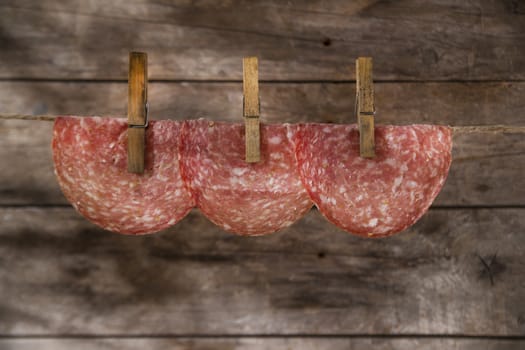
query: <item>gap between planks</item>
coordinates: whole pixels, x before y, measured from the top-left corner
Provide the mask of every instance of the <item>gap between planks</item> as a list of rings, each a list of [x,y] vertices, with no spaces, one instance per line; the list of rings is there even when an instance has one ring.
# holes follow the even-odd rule
[[[361,338],[384,339],[465,339],[492,340],[525,340],[525,336],[511,335],[485,335],[463,334],[419,334],[413,333],[401,334],[365,333],[347,334],[343,333],[325,334],[300,333],[284,334],[192,334],[152,334],[148,333],[144,334],[66,334],[15,334],[11,335],[5,334],[0,334],[0,339],[142,339],[186,339],[215,339],[237,339],[235,338],[246,339],[261,338],[266,339],[281,338],[285,339],[304,338],[317,338],[321,339],[338,338],[342,338],[357,339]]]
[[[525,79],[481,79],[477,80],[461,79],[451,79],[445,80],[431,79],[421,80],[399,79],[374,79],[374,84],[427,84],[440,83],[447,84],[451,83],[456,84],[483,84],[516,83],[525,83]],[[123,79],[87,79],[42,78],[20,77],[12,78],[0,78],[0,82],[20,82],[43,83],[91,83],[95,84],[104,83],[109,83],[128,84],[128,81]],[[356,80],[348,79],[335,80],[325,79],[291,79],[287,80],[265,79],[260,79],[258,84],[356,84]],[[169,79],[155,78],[153,79],[148,79],[148,83],[169,83],[178,84],[182,83],[195,84],[222,84],[227,83],[242,84],[242,80],[236,79]]]

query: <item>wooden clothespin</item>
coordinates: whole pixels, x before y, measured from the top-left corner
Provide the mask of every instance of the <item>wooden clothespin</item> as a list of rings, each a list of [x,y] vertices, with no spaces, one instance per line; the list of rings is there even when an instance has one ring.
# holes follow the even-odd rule
[[[147,54],[140,52],[130,52],[129,57],[128,95],[128,172],[142,174],[144,171],[145,147],[145,132],[148,125],[147,81]]]
[[[371,158],[375,157],[374,124],[375,107],[374,102],[374,93],[372,75],[372,58],[368,57],[359,57],[356,61],[356,108],[360,139],[360,156],[366,158]]]
[[[243,60],[243,114],[245,122],[245,141],[246,139],[245,158],[246,162],[250,163],[259,162],[260,160],[260,123],[259,119],[260,111],[259,95],[258,74],[258,61],[257,57],[245,57]]]

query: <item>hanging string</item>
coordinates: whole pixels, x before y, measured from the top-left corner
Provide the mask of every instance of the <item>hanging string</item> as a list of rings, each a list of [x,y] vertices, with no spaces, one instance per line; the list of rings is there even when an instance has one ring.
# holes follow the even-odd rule
[[[462,134],[471,133],[525,133],[525,126],[517,126],[495,125],[482,125],[480,126],[453,126],[452,129],[454,133],[464,133]],[[0,114],[0,120],[18,120],[41,121],[53,121],[59,116],[53,115],[34,115],[12,114]]]
[[[58,116],[48,115],[33,115],[11,114],[0,114],[0,120],[24,120],[45,121],[54,121],[57,117]]]

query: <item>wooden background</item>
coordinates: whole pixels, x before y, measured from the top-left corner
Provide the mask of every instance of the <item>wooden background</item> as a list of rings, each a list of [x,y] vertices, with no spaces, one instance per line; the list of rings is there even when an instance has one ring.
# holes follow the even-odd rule
[[[431,209],[417,224],[400,235],[380,240],[366,240],[346,234],[324,220],[316,210],[282,233],[259,238],[242,238],[220,231],[196,211],[170,230],[147,237],[126,237],[103,231],[82,218],[65,201],[54,178],[50,146],[52,124],[44,122],[0,121],[0,349],[323,349],[524,349],[525,341],[525,140],[522,134],[497,134],[455,135],[454,161],[445,187]],[[354,63],[356,56],[373,56],[378,123],[434,123],[456,125],[525,125],[525,2],[517,0],[427,1],[320,0],[316,1],[211,1],[0,0],[0,113],[103,115],[126,115],[128,51],[139,50],[149,52],[150,114],[154,119],[184,119],[202,117],[219,120],[242,120],[242,56],[259,56],[263,122],[354,122]]]

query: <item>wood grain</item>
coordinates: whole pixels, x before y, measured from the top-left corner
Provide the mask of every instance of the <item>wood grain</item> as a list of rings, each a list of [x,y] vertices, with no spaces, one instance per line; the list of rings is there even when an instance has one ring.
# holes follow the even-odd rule
[[[148,104],[148,84],[147,61],[147,54],[140,52],[130,52],[129,58],[128,95],[128,108],[127,119],[129,127],[127,133],[127,166],[128,172],[142,174],[144,170],[145,144],[145,135],[147,123]]]
[[[109,4],[103,0],[58,2],[51,0],[7,0],[0,3],[2,16],[0,36],[0,78],[127,79],[127,55],[130,50],[147,51],[150,57],[150,78],[155,79],[241,79],[240,58],[249,55],[258,56],[261,61],[261,80],[354,80],[353,64],[358,55],[375,57],[375,77],[379,80],[514,80],[525,79],[524,5],[518,1],[480,0],[474,3],[444,0],[364,1],[326,0],[285,2],[276,0],[259,2],[229,1],[172,3],[163,1],[113,1]]]
[[[260,117],[259,92],[259,80],[258,61],[257,57],[245,57],[243,60],[243,97],[244,101],[243,106],[243,117]]]
[[[458,125],[490,125],[494,124],[525,125],[525,116],[522,102],[525,98],[525,83],[374,83],[377,113],[376,124],[390,123],[399,124],[428,123]],[[48,82],[0,82],[0,113],[33,114],[114,115],[125,117],[127,112],[127,83],[82,82],[76,83]],[[260,83],[262,122],[294,122],[309,121],[341,123],[355,123],[355,84],[312,83],[308,84],[286,83]],[[227,120],[240,120],[242,113],[242,82],[236,83],[153,83],[147,84],[151,119],[192,119],[202,117]]]
[[[257,57],[245,57],[243,60],[243,111],[245,130],[245,161],[251,163],[260,162],[260,113],[259,90],[259,84],[258,61]]]
[[[359,57],[356,61],[356,101],[357,121],[359,129],[360,145],[360,157],[373,158],[375,154],[374,125],[374,116],[375,112],[374,95],[372,71],[373,67],[373,62],[371,57]]]
[[[69,334],[106,335],[205,334],[210,335],[291,334],[415,334],[519,336],[524,334],[525,298],[525,209],[504,209],[432,210],[414,226],[402,234],[382,240],[364,239],[346,234],[327,222],[317,211],[312,211],[294,225],[278,234],[251,239],[222,232],[195,211],[173,228],[153,236],[132,237],[108,233],[87,222],[71,208],[0,208],[0,335],[38,335]]]
[[[402,235],[383,240],[364,240],[344,234],[325,221],[315,210],[283,233],[251,240],[223,233],[195,211],[171,230],[150,237],[124,237],[104,232],[84,220],[69,207],[46,207],[66,204],[53,175],[50,150],[51,124],[0,120],[0,349],[119,349],[123,348],[226,349],[523,349],[525,288],[524,219],[525,201],[525,138],[514,133],[455,133],[454,161],[448,181],[428,215]],[[255,54],[260,60],[261,122],[355,122],[353,59],[362,56],[374,56],[376,124],[525,125],[523,102],[525,98],[525,3],[520,1],[378,0],[216,1],[102,1],[0,0],[0,113],[126,116],[128,51],[147,51],[150,57],[150,113],[153,119],[189,119],[238,120],[242,113],[242,57]],[[483,206],[489,209],[467,209],[462,206]]]
[[[458,133],[454,135],[453,162],[446,184],[434,204],[440,206],[456,206],[525,205],[525,179],[522,175],[525,171],[525,138],[522,133],[478,133]],[[60,191],[53,172],[52,156],[50,146],[52,134],[52,123],[10,120],[0,122],[0,157],[6,165],[0,172],[0,205],[63,204],[67,203]]]
[[[195,337],[191,338],[171,338],[151,339],[145,338],[113,339],[96,338],[92,339],[70,339],[66,338],[44,339],[0,339],[0,348],[11,350],[67,350],[71,349],[82,350],[114,350],[118,349],[141,350],[145,349],[154,350],[164,349],[181,350],[284,350],[296,349],[313,350],[321,349],[344,350],[414,350],[418,349],[433,350],[453,349],[458,350],[521,350],[525,345],[525,341],[521,340],[489,339],[458,339],[376,338],[372,337],[352,338],[339,337],[329,338],[300,337],[294,338],[266,338],[258,337],[242,338],[202,338]]]

